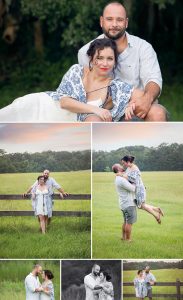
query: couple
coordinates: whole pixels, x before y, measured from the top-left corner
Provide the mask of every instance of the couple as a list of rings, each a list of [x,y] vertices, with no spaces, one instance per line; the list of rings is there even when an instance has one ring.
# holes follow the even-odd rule
[[[137,274],[134,280],[134,284],[135,288],[136,298],[141,299],[139,300],[144,300],[145,297],[147,297],[150,299],[148,300],[152,300],[152,286],[155,285],[156,281],[156,279],[154,275],[150,272],[150,267],[148,266],[146,266],[144,270],[138,270]]]
[[[115,183],[118,195],[119,195],[119,206],[123,213],[124,220],[124,224],[122,226],[122,235],[121,239],[127,241],[131,241],[132,224],[136,222],[137,216],[136,207],[144,210],[151,214],[156,220],[161,225],[161,218],[164,214],[161,208],[150,205],[146,203],[146,190],[142,180],[140,170],[134,162],[135,157],[127,155],[121,159],[121,164],[115,164],[111,167],[113,171],[116,175]]]
[[[0,118],[1,122],[54,122],[59,121],[63,122],[67,121],[108,122],[124,120],[131,120],[134,115],[137,117],[146,121],[166,121],[166,109],[157,103],[157,99],[161,91],[162,82],[161,73],[156,54],[151,45],[145,41],[126,32],[128,25],[128,19],[126,10],[122,4],[118,2],[113,2],[108,4],[104,7],[103,14],[100,18],[100,24],[104,34],[100,36],[80,49],[78,56],[79,64],[73,65],[65,75],[56,91],[31,94],[18,98],[10,105],[0,110]]]
[[[111,281],[111,276],[106,272],[100,269],[100,267],[98,264],[94,264],[92,268],[92,272],[84,277],[84,283],[86,292],[86,296],[85,300],[114,300],[114,294],[113,285]]]
[[[54,300],[54,287],[52,281],[54,277],[51,271],[49,270],[43,270],[42,272],[42,268],[40,264],[36,264],[33,268],[32,272],[28,275],[26,276],[25,280],[26,300]],[[42,275],[43,283],[42,281],[42,285],[39,280],[39,275]]]
[[[36,181],[28,190],[23,196],[25,197],[27,194],[31,193],[32,195],[32,200],[33,208],[35,212],[35,216],[37,216],[42,234],[45,234],[47,227],[48,223],[50,223],[52,215],[53,197],[53,189],[56,188],[59,192],[61,198],[68,195],[55,180],[54,178],[50,177],[50,173],[49,170],[44,170],[42,174],[43,175],[38,176],[37,180]]]

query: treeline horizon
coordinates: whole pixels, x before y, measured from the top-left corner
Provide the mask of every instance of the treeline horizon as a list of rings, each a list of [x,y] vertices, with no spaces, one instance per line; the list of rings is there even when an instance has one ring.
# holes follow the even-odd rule
[[[22,153],[7,153],[2,149],[0,149],[0,173],[24,173],[41,172],[46,169],[50,170],[52,172],[64,172],[71,171],[86,170],[91,169],[91,150],[75,151],[71,152],[67,151],[47,151],[31,153],[26,152]]]
[[[135,157],[134,163],[138,166],[141,171],[183,171],[183,144],[174,143],[170,144],[162,143],[157,147],[135,146],[130,146],[122,147],[116,150],[113,150],[109,152],[105,151],[93,151],[93,163],[92,168],[94,172],[110,172],[112,165],[116,163],[120,163],[121,158],[126,155],[131,155]]]

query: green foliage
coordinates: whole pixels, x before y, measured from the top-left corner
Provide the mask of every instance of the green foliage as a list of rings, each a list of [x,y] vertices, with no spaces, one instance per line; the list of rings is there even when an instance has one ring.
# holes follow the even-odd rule
[[[100,151],[93,151],[93,171],[97,172],[106,171],[110,171],[113,164],[118,163],[123,156],[128,155],[133,155],[138,163],[139,168],[143,171],[166,171],[170,170],[175,171],[183,171],[183,144],[176,144],[178,143],[170,144],[163,143],[156,147],[134,146],[129,146],[108,152]]]
[[[91,168],[91,154],[90,150],[70,152],[65,151],[57,152],[51,151],[47,151],[40,153],[35,153],[31,154],[26,152],[22,153],[3,154],[3,150],[1,150],[0,161],[0,173],[4,173],[33,172],[38,171],[36,172],[41,172],[45,169],[48,169],[52,171],[70,171],[83,170],[87,170]]]

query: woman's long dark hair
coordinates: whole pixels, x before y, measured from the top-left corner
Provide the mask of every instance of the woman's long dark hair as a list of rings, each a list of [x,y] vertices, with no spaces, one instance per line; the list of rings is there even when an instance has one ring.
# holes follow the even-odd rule
[[[134,156],[127,155],[125,156],[120,160],[123,161],[133,163],[133,162],[135,158]]]
[[[116,67],[118,59],[118,55],[117,48],[115,41],[112,40],[107,38],[104,38],[100,39],[96,39],[92,42],[90,44],[89,48],[87,52],[87,54],[90,58],[89,65],[89,67],[93,59],[96,52],[98,53],[99,56],[99,51],[104,49],[105,48],[110,48],[112,49],[114,53],[115,63],[115,67]]]

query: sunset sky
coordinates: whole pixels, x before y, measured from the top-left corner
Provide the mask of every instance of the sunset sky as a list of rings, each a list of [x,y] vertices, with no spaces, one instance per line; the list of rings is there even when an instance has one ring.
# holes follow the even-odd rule
[[[157,146],[163,143],[183,143],[183,123],[148,123],[140,122],[135,124],[133,123],[111,123],[99,124],[93,124],[93,150],[99,150],[108,151],[117,149],[126,146],[141,145],[150,147],[153,146]]]
[[[91,136],[90,124],[79,123],[63,124],[35,124],[0,124],[0,149],[3,149],[9,153],[18,152],[40,152],[49,150],[58,151],[73,151],[89,149],[91,148],[90,144]]]

